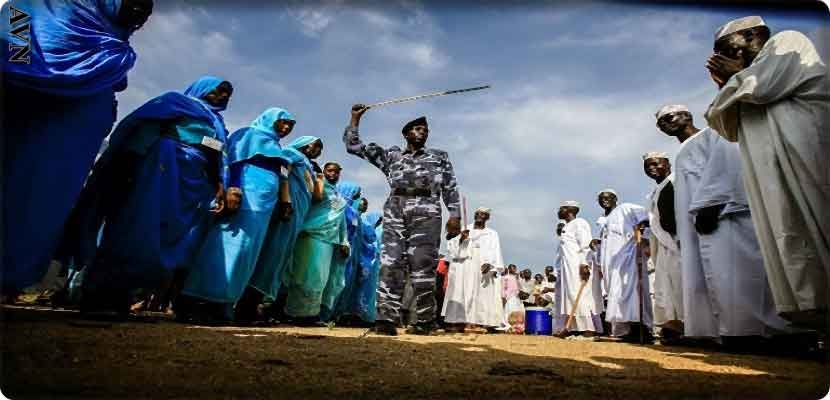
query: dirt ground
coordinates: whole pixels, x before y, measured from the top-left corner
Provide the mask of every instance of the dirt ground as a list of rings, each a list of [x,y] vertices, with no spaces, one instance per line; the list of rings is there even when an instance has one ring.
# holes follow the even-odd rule
[[[7,398],[246,398],[489,398],[549,399],[554,398],[749,398],[819,399],[827,393],[830,382],[827,365],[817,361],[719,353],[701,349],[635,345],[612,342],[573,342],[549,337],[457,334],[427,337],[404,335],[393,338],[363,335],[364,329],[338,328],[236,328],[196,327],[167,321],[112,323],[83,321],[74,312],[3,307],[2,311],[2,359],[0,388]]]

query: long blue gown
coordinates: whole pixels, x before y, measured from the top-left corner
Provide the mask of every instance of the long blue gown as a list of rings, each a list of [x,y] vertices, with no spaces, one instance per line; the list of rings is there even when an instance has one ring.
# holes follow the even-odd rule
[[[350,314],[351,308],[355,293],[357,272],[359,268],[359,261],[362,245],[362,231],[360,225],[361,220],[358,208],[360,200],[353,198],[361,193],[361,187],[349,181],[341,181],[337,186],[338,192],[349,204],[344,213],[347,227],[350,252],[342,271],[342,279],[338,270],[332,269],[332,276],[324,297],[333,299],[333,301],[324,301],[320,316],[322,321],[336,320],[343,315]]]
[[[361,227],[363,231],[363,245],[360,258],[360,267],[356,281],[357,285],[353,302],[351,306],[351,312],[366,322],[375,322],[376,316],[376,299],[379,280],[380,258],[380,237],[377,232],[382,228],[378,223],[383,215],[378,212],[370,212],[363,215]]]
[[[77,199],[102,141],[111,129],[116,118],[115,92],[126,89],[128,72],[133,66],[137,56],[127,41],[132,32],[112,23],[120,7],[120,0],[12,0],[4,4],[0,13],[0,51],[2,55],[3,106],[2,139],[2,232],[3,252],[0,278],[4,290],[17,290],[37,282],[44,274],[61,236],[64,224]],[[11,32],[17,29],[28,30],[28,43]],[[20,16],[19,11],[30,15],[12,24],[9,17]],[[28,46],[28,62],[16,57]]]
[[[276,120],[295,120],[291,114],[281,108],[269,108],[248,127],[240,129],[232,134],[229,141],[229,161],[232,171],[231,186],[239,185],[242,191],[242,202],[237,212],[212,226],[193,263],[182,293],[194,297],[226,305],[228,311],[239,300],[253,273],[263,247],[267,232],[281,222],[272,215],[278,201],[281,169],[289,163],[279,143],[279,137],[273,129]]]
[[[183,93],[169,92],[146,103],[121,121],[110,137],[109,146],[99,159],[88,181],[77,209],[83,215],[77,248],[80,254],[93,247],[99,224],[104,221],[103,237],[84,281],[84,297],[100,295],[105,307],[110,300],[119,307],[127,301],[126,293],[131,289],[156,286],[175,270],[187,266],[200,246],[212,217],[210,211],[218,183],[224,181],[227,155],[225,148],[218,150],[214,143],[225,144],[227,133],[219,112],[225,108],[211,106],[201,99],[224,81],[214,77],[202,77]],[[95,300],[84,298],[88,305]]]

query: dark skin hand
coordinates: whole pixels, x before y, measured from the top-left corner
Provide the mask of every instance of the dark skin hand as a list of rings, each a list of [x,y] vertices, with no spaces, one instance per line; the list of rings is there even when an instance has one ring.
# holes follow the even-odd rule
[[[695,218],[695,229],[699,234],[704,235],[713,233],[718,227],[720,214],[724,207],[724,205],[719,205],[699,209]]]
[[[293,206],[291,202],[278,202],[277,207],[277,211],[280,221],[290,221],[293,214]]]
[[[217,183],[217,191],[215,195],[215,203],[213,208],[211,209],[211,213],[217,215],[223,212],[225,208],[226,194],[224,189],[224,185],[221,183]]]
[[[714,54],[709,57],[706,64],[706,68],[710,71],[710,75],[713,80],[721,89],[732,76],[744,69],[744,61],[742,57],[742,50],[738,50],[736,54],[736,58],[731,58],[722,54]]]
[[[241,204],[242,196],[242,190],[238,187],[229,187],[226,193],[226,199],[225,206],[227,212],[236,212],[239,208]]]
[[[339,245],[340,255],[344,258],[348,258],[350,253],[350,249],[349,246],[341,245],[340,247]]]
[[[590,266],[584,264],[580,266],[580,272],[579,270],[580,279],[583,281],[588,281],[588,278],[589,280],[591,274],[591,270]]]
[[[482,274],[484,274],[488,273],[494,268],[491,264],[487,263],[483,264],[482,263],[481,270]]]

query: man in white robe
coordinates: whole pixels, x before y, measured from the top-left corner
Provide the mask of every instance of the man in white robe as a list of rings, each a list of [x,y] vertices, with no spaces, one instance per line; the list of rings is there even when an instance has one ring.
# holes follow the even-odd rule
[[[796,324],[827,330],[826,319],[829,299],[830,256],[830,168],[827,159],[830,147],[830,73],[810,40],[804,34],[794,31],[783,31],[770,37],[770,30],[760,17],[745,17],[727,23],[716,32],[714,51],[707,64],[713,79],[720,89],[706,113],[708,124],[727,140],[739,143],[744,170],[744,178],[752,213],[777,311]]]
[[[649,213],[651,261],[655,268],[653,289],[654,305],[654,323],[661,328],[661,342],[667,343],[683,334],[682,275],[681,277],[680,251],[676,239],[676,223],[674,205],[674,189],[670,163],[665,152],[649,152],[643,156],[643,166],[645,174],[657,183],[649,199],[650,203]]]
[[[710,128],[699,130],[694,126],[691,114],[684,105],[664,106],[657,114],[657,124],[661,131],[682,141],[675,162],[675,207],[680,245],[683,288],[684,330],[685,336],[719,338],[743,336],[766,336],[786,330],[786,322],[776,315],[743,187],[737,146],[726,141]]]
[[[612,335],[633,342],[639,340],[641,329],[643,338],[650,343],[653,339],[651,333],[652,319],[652,311],[646,266],[646,261],[639,251],[635,238],[635,231],[641,223],[648,220],[648,212],[641,206],[629,203],[617,204],[617,193],[611,189],[605,189],[598,193],[598,202],[605,212],[605,228],[602,233],[601,242],[601,263],[605,268],[609,286],[606,313],[606,321],[612,324]]]
[[[492,211],[488,208],[481,207],[476,210],[473,224],[467,227],[458,238],[458,249],[450,249],[448,242],[448,254],[463,264],[462,295],[457,297],[455,290],[451,296],[449,287],[444,313],[447,322],[460,324],[462,315],[465,323],[486,328],[498,328],[503,326],[503,307],[501,297],[501,284],[500,273],[504,273],[504,267],[498,234],[495,230],[485,227]],[[463,304],[463,313],[460,308],[457,304]],[[464,300],[458,302],[459,297]]]
[[[500,245],[499,235],[496,231],[486,226],[492,211],[488,208],[481,207],[476,210],[474,217],[474,224],[470,227],[468,248],[470,252],[472,264],[479,266],[479,278],[472,309],[472,318],[471,323],[486,328],[495,328],[502,327],[504,319],[503,312],[503,304],[501,298],[501,281],[500,277],[505,271]]]
[[[563,337],[574,331],[581,332],[583,338],[593,338],[594,334],[603,332],[600,311],[595,302],[591,280],[592,276],[587,257],[590,250],[592,235],[590,224],[585,220],[577,217],[579,210],[579,204],[575,201],[566,201],[561,204],[557,215],[566,222],[564,226],[559,240],[560,270],[558,282],[560,300],[555,306],[557,317],[565,323],[559,336]],[[567,325],[567,320],[571,318],[571,325]]]

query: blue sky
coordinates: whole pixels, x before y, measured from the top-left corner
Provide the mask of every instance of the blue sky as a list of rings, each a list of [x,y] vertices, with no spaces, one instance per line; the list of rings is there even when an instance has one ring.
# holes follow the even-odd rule
[[[656,149],[673,153],[679,143],[655,130],[653,113],[664,103],[684,102],[692,108],[698,126],[705,125],[701,115],[717,91],[704,67],[716,28],[734,17],[761,14],[774,32],[796,28],[813,39],[826,61],[830,52],[830,18],[770,9],[713,9],[648,4],[586,3],[454,5],[448,6],[433,2],[404,1],[348,3],[344,1],[256,3],[232,6],[214,2],[157,2],[156,11],[144,27],[131,41],[139,56],[127,90],[119,95],[119,116],[123,116],[148,99],[167,90],[181,90],[203,73],[230,79],[236,90],[224,118],[231,131],[246,125],[270,105],[288,108],[299,119],[292,136],[308,134],[322,137],[325,147],[321,160],[339,160],[344,166],[343,178],[361,183],[372,209],[380,209],[388,191],[383,175],[368,163],[345,153],[340,137],[348,120],[350,104],[490,83],[493,89],[370,110],[361,124],[364,139],[389,146],[401,143],[400,127],[415,116],[428,115],[431,133],[428,145],[448,151],[471,209],[483,204],[494,209],[490,226],[500,232],[505,260],[538,271],[554,260],[556,242],[553,231],[559,202],[572,199],[583,203],[581,216],[593,223],[600,214],[595,195],[600,188],[614,187],[624,201],[642,204],[653,183],[642,174],[641,154]]]

